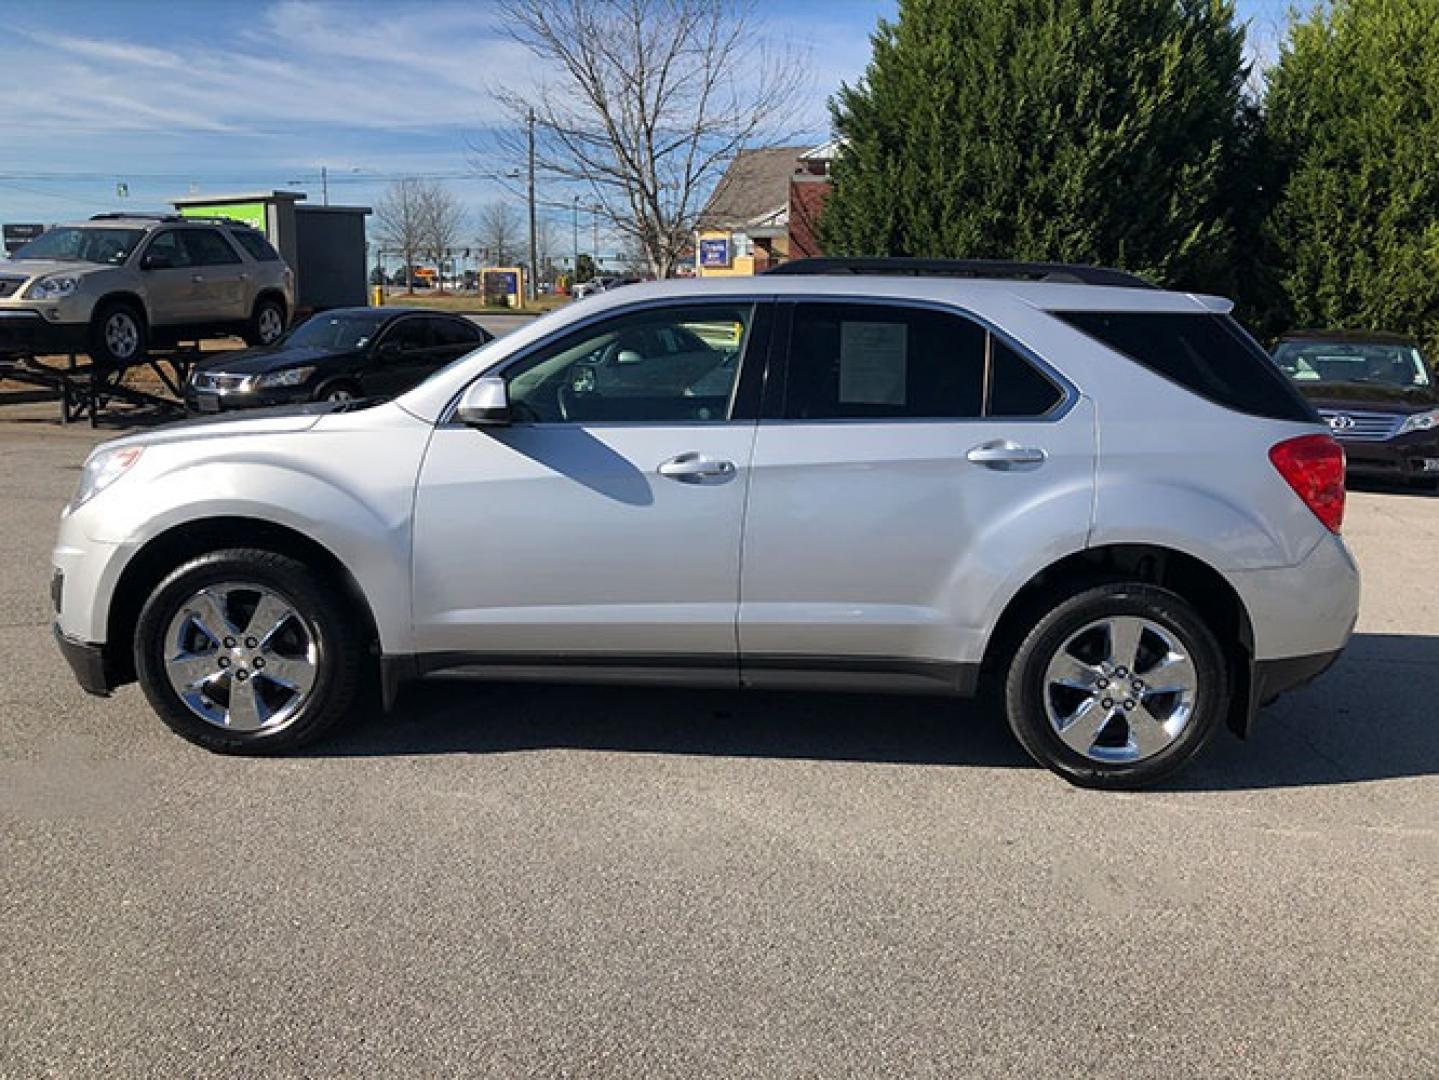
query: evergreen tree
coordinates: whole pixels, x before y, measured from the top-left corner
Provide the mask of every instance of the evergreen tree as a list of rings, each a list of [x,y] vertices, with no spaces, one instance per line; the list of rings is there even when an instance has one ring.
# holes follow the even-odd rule
[[[1278,267],[1295,324],[1324,328],[1380,329],[1412,333],[1439,348],[1439,0],[1341,0],[1294,24],[1276,67],[1270,73],[1267,100],[1270,136],[1285,174],[1283,193],[1270,220],[1269,240],[1279,254]]]
[[[1242,169],[1253,141],[1245,138],[1243,35],[1229,0],[901,0],[897,22],[882,22],[873,38],[873,60],[857,86],[843,86],[831,104],[836,133],[847,142],[821,226],[830,254],[1051,259],[1122,266],[1167,284],[1235,293],[1235,216],[1246,190]]]

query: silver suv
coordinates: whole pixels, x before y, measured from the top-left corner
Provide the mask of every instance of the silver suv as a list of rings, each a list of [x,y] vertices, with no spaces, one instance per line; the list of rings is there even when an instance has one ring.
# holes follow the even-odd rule
[[[108,442],[92,453],[61,527],[52,580],[59,641],[84,688],[101,695],[137,677],[157,713],[182,736],[218,752],[280,752],[314,739],[356,712],[376,671],[386,708],[405,681],[438,672],[477,678],[929,693],[962,697],[988,689],[1029,754],[1075,783],[1126,788],[1155,780],[1184,764],[1223,726],[1244,734],[1261,703],[1325,670],[1346,643],[1357,615],[1358,571],[1339,534],[1345,498],[1343,453],[1301,397],[1215,298],[1159,291],[1114,271],[1027,264],[818,262],[759,277],[636,285],[566,308],[466,356],[387,405],[326,407],[182,425]]]
[[[161,215],[101,214],[85,222],[55,226],[0,263],[0,356],[87,352],[97,364],[120,368],[142,359],[149,347],[206,336],[239,334],[251,345],[270,345],[283,334],[294,307],[294,275],[260,231],[235,221]]]

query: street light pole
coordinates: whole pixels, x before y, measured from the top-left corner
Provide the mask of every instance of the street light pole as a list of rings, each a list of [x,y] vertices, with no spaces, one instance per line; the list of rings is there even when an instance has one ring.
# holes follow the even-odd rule
[[[573,245],[574,255],[573,272],[571,284],[571,290],[578,281],[579,264],[578,262],[580,253],[579,248],[578,215],[579,195],[575,195],[572,202],[573,220]]]
[[[530,300],[534,301],[537,296],[537,279],[538,269],[535,158],[535,114],[532,107],[528,112],[527,120],[528,138],[528,185],[530,252],[530,272],[527,292]]]
[[[592,208],[593,247],[592,252],[592,256],[597,272],[599,263],[599,217],[600,207],[596,204]]]

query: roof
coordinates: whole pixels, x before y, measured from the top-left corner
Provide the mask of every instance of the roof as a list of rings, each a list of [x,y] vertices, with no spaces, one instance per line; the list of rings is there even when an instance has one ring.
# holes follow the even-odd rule
[[[234,203],[249,203],[265,201],[296,201],[305,200],[309,197],[303,192],[276,189],[271,190],[235,193],[225,193],[209,195],[201,194],[192,194],[168,200],[175,207],[195,206],[207,206]]]
[[[716,187],[699,219],[700,227],[728,227],[742,225],[762,216],[770,215],[787,207],[790,180],[800,168],[799,159],[809,148],[804,145],[739,151]]]
[[[1418,343],[1414,337],[1407,335],[1382,331],[1336,330],[1297,330],[1280,335],[1278,341],[1307,341],[1322,342],[1388,344],[1413,346],[1417,347]]]

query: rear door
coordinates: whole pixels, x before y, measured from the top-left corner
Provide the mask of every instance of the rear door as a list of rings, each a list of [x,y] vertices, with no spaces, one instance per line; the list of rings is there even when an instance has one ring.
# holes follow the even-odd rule
[[[744,542],[739,630],[742,673],[748,685],[812,684],[820,674],[839,685],[874,677],[903,686],[960,689],[982,652],[989,599],[1017,562],[1087,531],[1093,486],[1094,432],[1092,408],[1069,385],[1015,343],[955,309],[863,301],[787,303],[777,331],[787,342],[783,364],[771,379],[753,457]],[[1020,540],[1024,521],[1036,535]]]
[[[219,229],[210,227],[192,227],[179,231],[181,241],[188,253],[195,293],[196,306],[191,321],[202,323],[236,322],[247,318],[247,272],[240,256]]]
[[[413,387],[430,374],[435,368],[432,326],[434,320],[424,315],[404,315],[389,324],[376,342],[369,361],[361,373],[362,388],[367,396],[393,397]]]

